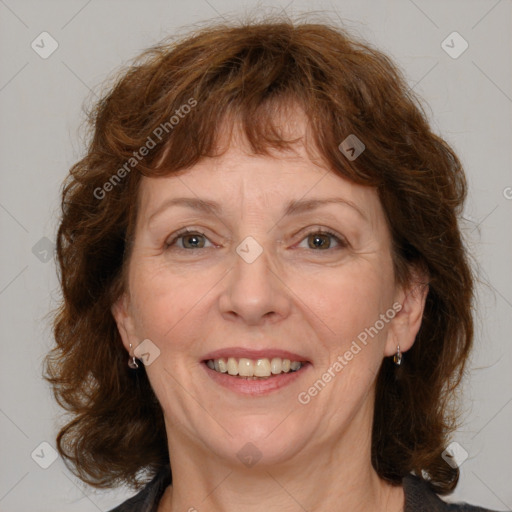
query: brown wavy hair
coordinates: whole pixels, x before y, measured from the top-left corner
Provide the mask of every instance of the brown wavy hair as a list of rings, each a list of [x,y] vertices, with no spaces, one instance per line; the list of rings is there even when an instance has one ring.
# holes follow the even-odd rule
[[[466,194],[466,180],[459,160],[448,144],[430,129],[423,107],[389,57],[338,27],[323,23],[296,22],[274,18],[262,21],[210,24],[176,40],[167,40],[145,52],[127,66],[89,112],[91,135],[86,155],[71,168],[62,192],[62,216],[57,236],[57,252],[63,298],[54,320],[55,347],[45,360],[45,378],[51,383],[56,399],[71,415],[57,436],[58,451],[75,474],[92,486],[107,487],[125,483],[137,487],[170,462],[162,411],[142,366],[136,373],[127,368],[127,357],[110,308],[126,287],[125,271],[130,253],[141,176],[167,175],[190,167],[206,156],[219,155],[218,137],[235,124],[242,129],[254,153],[265,154],[292,146],[276,122],[277,111],[290,102],[304,110],[312,138],[311,144],[332,171],[356,183],[376,187],[391,231],[396,282],[408,283],[416,267],[428,275],[429,288],[420,331],[400,368],[385,357],[377,378],[372,443],[372,464],[380,477],[397,484],[411,471],[427,481],[441,495],[454,489],[460,473],[441,457],[456,424],[452,399],[463,372],[473,338],[472,314],[473,278],[457,222]],[[337,147],[352,133],[367,146],[357,159],[350,161]]]

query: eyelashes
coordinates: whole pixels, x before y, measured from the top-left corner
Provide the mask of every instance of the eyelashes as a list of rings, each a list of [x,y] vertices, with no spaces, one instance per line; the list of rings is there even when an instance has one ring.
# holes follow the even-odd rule
[[[199,230],[194,230],[189,228],[185,228],[172,235],[171,239],[165,242],[165,250],[174,250],[190,252],[195,252],[201,249],[208,249],[216,246],[208,239],[207,235]],[[330,230],[322,228],[315,228],[305,233],[300,240],[299,245],[307,241],[308,247],[305,248],[315,252],[320,252],[331,251],[335,249],[342,249],[348,247],[348,243],[344,237]]]

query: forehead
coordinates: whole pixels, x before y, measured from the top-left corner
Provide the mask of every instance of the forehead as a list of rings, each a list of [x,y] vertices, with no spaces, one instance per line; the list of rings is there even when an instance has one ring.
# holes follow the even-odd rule
[[[172,218],[173,212],[180,214],[187,212],[196,215],[211,215],[221,218],[226,215],[232,223],[243,219],[268,218],[272,221],[302,214],[307,215],[317,209],[345,219],[361,227],[365,225],[372,231],[386,230],[384,213],[375,189],[355,184],[319,163],[311,160],[305,152],[298,151],[294,154],[255,155],[247,153],[244,148],[232,146],[220,157],[203,159],[189,169],[158,178],[142,178],[138,225],[152,227],[160,218]]]
[[[376,221],[382,214],[380,203],[375,189],[354,183],[329,167],[314,144],[309,129],[308,119],[297,104],[285,104],[278,107],[272,120],[281,140],[292,141],[285,149],[269,149],[266,155],[254,154],[240,123],[228,116],[219,130],[216,145],[220,156],[203,158],[190,168],[158,177],[142,177],[139,192],[139,216],[150,217],[162,203],[178,197],[192,197],[211,200],[222,204],[225,209],[239,210],[247,207],[273,211],[285,204],[301,199],[320,198],[337,196],[358,206]]]

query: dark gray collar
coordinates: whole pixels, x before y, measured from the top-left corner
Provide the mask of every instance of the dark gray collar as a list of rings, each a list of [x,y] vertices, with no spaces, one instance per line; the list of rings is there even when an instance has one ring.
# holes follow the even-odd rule
[[[492,512],[490,510],[469,505],[465,503],[449,504],[440,499],[438,495],[433,492],[429,487],[427,482],[411,474],[403,478],[402,483],[404,489],[405,501],[404,512]]]

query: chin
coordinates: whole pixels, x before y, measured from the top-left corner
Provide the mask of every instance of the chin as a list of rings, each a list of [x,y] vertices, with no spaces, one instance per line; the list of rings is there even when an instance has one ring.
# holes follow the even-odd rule
[[[221,440],[216,436],[212,441],[212,449],[225,459],[233,459],[238,463],[242,462],[249,467],[257,463],[260,467],[264,465],[270,466],[286,462],[292,459],[297,453],[311,438],[314,432],[304,432],[304,426],[294,425],[285,419],[287,414],[282,414],[266,417],[249,415],[234,422],[225,423],[226,429],[231,435],[225,434]]]

